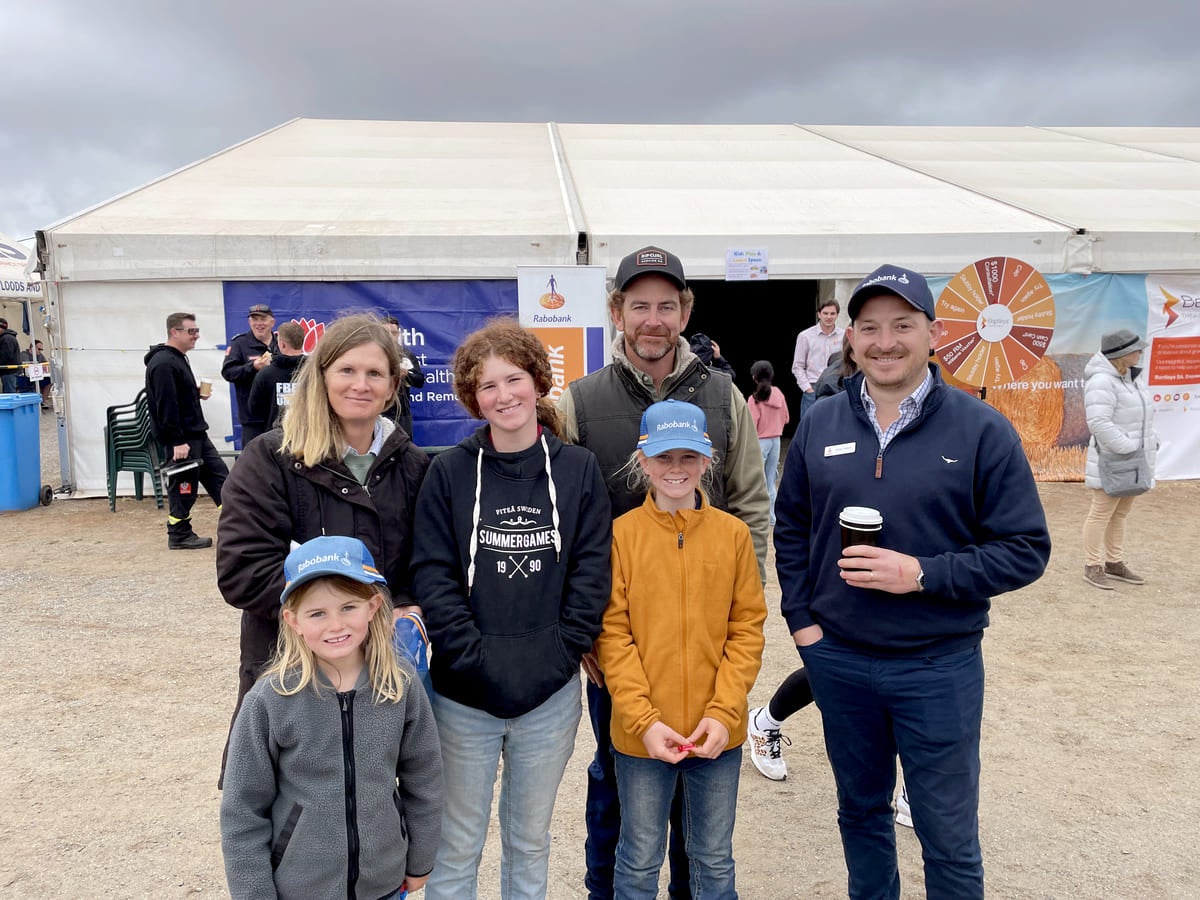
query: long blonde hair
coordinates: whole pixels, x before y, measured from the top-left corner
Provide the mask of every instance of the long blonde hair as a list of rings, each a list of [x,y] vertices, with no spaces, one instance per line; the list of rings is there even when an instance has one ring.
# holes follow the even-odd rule
[[[376,703],[400,701],[409,678],[400,666],[393,642],[393,605],[386,584],[366,584],[337,575],[317,577],[296,588],[288,597],[281,611],[290,610],[294,613],[308,592],[317,584],[325,584],[332,590],[366,600],[379,595],[381,602],[371,619],[363,646],[365,665]],[[296,695],[310,685],[319,693],[320,685],[316,678],[317,664],[316,657],[300,635],[284,622],[281,614],[277,644],[274,656],[263,673],[263,677],[273,677],[273,689],[282,696]]]
[[[634,450],[625,463],[617,472],[618,476],[624,473],[628,489],[634,493],[652,493],[652,485],[648,474],[641,464],[641,458],[648,458],[642,449],[638,448]],[[714,451],[709,465],[701,476],[700,480],[699,489],[711,503],[712,487],[715,477],[716,464],[719,456]]]
[[[357,314],[343,317],[329,325],[318,342],[315,351],[301,367],[290,401],[283,414],[281,453],[289,453],[309,467],[326,461],[339,460],[345,455],[347,447],[340,423],[330,404],[324,375],[328,368],[345,353],[365,344],[374,343],[382,349],[388,360],[394,403],[399,384],[400,358],[397,343],[376,315]]]

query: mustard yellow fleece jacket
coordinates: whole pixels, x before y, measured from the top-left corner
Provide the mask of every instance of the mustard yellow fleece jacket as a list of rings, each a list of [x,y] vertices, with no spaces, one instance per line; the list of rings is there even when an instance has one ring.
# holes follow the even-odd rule
[[[597,645],[599,660],[613,703],[611,730],[614,749],[629,756],[649,757],[641,739],[650,726],[659,720],[686,737],[706,715],[720,722],[729,730],[729,748],[737,747],[746,739],[747,699],[761,665],[766,606],[750,529],[740,520],[702,501],[702,507],[670,514],[660,511],[649,494],[642,506],[619,517],[613,525],[612,592]]]

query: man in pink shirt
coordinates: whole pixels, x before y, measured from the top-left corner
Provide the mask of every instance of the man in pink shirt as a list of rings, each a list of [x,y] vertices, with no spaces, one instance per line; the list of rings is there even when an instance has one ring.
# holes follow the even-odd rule
[[[826,299],[819,307],[817,324],[801,332],[797,337],[793,362],[791,370],[802,392],[800,416],[805,415],[816,399],[814,391],[816,382],[826,367],[830,355],[840,351],[844,329],[837,326],[836,322],[840,311],[840,305],[835,299]]]

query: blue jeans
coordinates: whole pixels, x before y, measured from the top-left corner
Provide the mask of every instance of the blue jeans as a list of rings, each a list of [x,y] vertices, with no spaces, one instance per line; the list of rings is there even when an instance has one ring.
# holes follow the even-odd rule
[[[740,745],[712,760],[692,758],[675,765],[661,761],[615,753],[615,766],[622,813],[614,882],[615,896],[625,900],[654,900],[658,895],[658,879],[665,853],[668,818],[676,789],[682,787],[684,839],[690,864],[692,896],[698,900],[737,900],[732,843],[742,751]]]
[[[922,845],[927,898],[965,900],[984,897],[983,868],[978,833],[979,744],[984,692],[984,668],[980,646],[921,659],[870,656],[827,638],[800,650],[822,718],[826,747],[836,781],[839,805],[838,818],[849,877],[849,898],[899,898],[900,890],[891,802],[895,784],[895,757],[899,753],[916,833]]]
[[[585,885],[589,900],[614,900],[613,883],[616,852],[621,822],[621,809],[618,794],[611,737],[612,700],[609,691],[586,680],[589,717],[597,747],[594,757],[588,767],[585,812],[587,835],[585,843],[586,874]],[[669,850],[670,878],[667,895],[673,900],[690,900],[689,869],[682,831],[682,791],[679,791],[672,806]]]
[[[801,393],[801,400],[800,404],[799,417],[803,418],[811,408],[817,399],[815,391],[805,391]]]
[[[546,897],[550,846],[549,829],[557,791],[573,749],[581,713],[581,693],[578,675],[538,707],[520,717],[502,719],[434,693],[433,708],[441,742],[445,788],[442,837],[434,869],[425,888],[426,900],[473,900],[477,895],[478,868],[488,829],[495,781],[501,757],[504,761],[499,800],[499,827],[501,842],[500,897],[539,899]],[[494,889],[487,889],[485,896],[496,896]]]
[[[769,521],[772,528],[775,524],[775,506],[779,473],[779,464],[781,445],[781,437],[765,438],[759,437],[759,441],[764,467],[764,473],[769,499]]]
[[[18,377],[16,373],[0,375],[0,393],[18,393],[17,387]]]

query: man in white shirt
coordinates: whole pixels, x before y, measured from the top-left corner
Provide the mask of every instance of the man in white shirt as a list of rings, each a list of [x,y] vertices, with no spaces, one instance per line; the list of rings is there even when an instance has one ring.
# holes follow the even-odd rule
[[[836,322],[840,311],[840,305],[835,299],[827,299],[819,307],[817,324],[801,332],[797,337],[793,362],[791,370],[802,392],[800,416],[805,415],[816,399],[815,384],[827,365],[830,355],[841,350],[844,329],[837,326]]]

